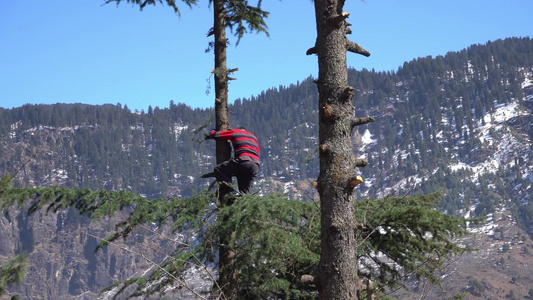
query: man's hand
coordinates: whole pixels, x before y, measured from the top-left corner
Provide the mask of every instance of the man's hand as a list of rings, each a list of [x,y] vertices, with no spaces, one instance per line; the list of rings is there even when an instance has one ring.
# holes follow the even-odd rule
[[[214,129],[212,129],[210,133],[211,134],[204,134],[204,140],[213,139],[215,139],[211,136],[215,133],[216,133],[216,130]]]

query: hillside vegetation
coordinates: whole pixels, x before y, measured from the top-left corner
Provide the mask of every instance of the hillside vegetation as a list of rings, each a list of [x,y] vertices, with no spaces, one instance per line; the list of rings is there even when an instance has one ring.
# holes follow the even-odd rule
[[[502,257],[504,262],[494,262],[496,273],[510,276],[505,267],[512,260],[518,265],[532,264],[533,245],[527,234],[533,235],[533,154],[531,150],[533,134],[533,41],[529,38],[511,38],[478,45],[442,56],[421,58],[405,63],[395,72],[376,72],[372,70],[349,70],[349,84],[355,87],[354,105],[359,117],[374,116],[377,121],[360,127],[355,140],[370,166],[353,172],[363,176],[365,182],[356,189],[358,199],[431,193],[442,189],[444,196],[439,206],[446,213],[463,217],[483,216],[506,222],[480,233],[486,240],[477,244],[487,254],[476,259]],[[189,196],[210,184],[198,176],[214,167],[214,145],[202,142],[202,134],[212,128],[213,111],[192,108],[170,101],[168,108],[151,107],[145,112],[132,111],[122,104],[96,106],[80,104],[28,105],[12,109],[0,109],[0,175],[15,174],[14,185],[18,187],[51,186],[133,191],[149,199],[174,196]],[[317,89],[311,77],[289,86],[273,88],[248,99],[238,99],[229,107],[232,127],[243,126],[257,135],[261,145],[262,170],[255,189],[262,194],[283,193],[292,198],[310,201],[318,196],[310,183],[318,177],[318,154]],[[118,270],[104,276],[102,269],[120,263],[125,276],[133,273],[129,268],[144,268],[115,252],[97,258],[87,250],[97,242],[89,236],[77,236],[76,248],[85,249],[81,255],[69,254],[70,259],[76,262],[63,263],[56,257],[53,264],[43,267],[34,262],[35,270],[45,269],[43,278],[55,277],[61,284],[62,295],[77,295],[86,290],[97,290],[119,275]],[[2,217],[2,242],[0,260],[23,251],[38,252],[51,240],[58,242],[57,233],[77,234],[61,225],[60,218],[77,218],[73,212],[66,212],[41,223],[44,230],[36,230],[39,217],[26,218],[21,214],[9,219]],[[463,282],[455,280],[449,290],[468,291],[471,297],[490,298],[489,292],[504,297],[512,286],[501,287],[501,293],[496,293],[497,286],[478,276],[488,270],[477,270],[475,275],[467,274]],[[527,295],[526,285],[533,279],[527,269],[514,281],[521,296]],[[65,266],[82,269],[90,265],[89,276],[81,271],[68,273]],[[493,238],[499,241],[498,249],[494,249]],[[59,243],[68,248],[66,239]]]

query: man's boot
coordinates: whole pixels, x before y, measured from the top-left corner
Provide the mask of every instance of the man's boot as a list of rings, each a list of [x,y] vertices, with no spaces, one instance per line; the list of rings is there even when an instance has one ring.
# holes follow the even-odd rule
[[[216,177],[215,172],[211,172],[209,173],[208,173],[201,175],[201,178],[205,178]]]

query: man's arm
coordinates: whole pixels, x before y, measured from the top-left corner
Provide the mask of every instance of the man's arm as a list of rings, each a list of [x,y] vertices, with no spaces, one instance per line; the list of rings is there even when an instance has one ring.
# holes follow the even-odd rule
[[[233,130],[224,131],[220,131],[212,130],[210,134],[209,135],[205,135],[204,138],[205,139],[226,140],[231,140],[233,137]]]

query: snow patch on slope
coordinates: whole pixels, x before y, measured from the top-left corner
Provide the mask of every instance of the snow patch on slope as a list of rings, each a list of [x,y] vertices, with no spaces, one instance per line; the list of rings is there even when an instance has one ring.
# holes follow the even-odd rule
[[[479,120],[476,135],[482,143],[486,143],[494,149],[492,155],[481,163],[475,164],[470,164],[460,161],[454,164],[450,165],[450,169],[454,172],[463,169],[471,170],[474,174],[474,178],[477,178],[480,173],[495,173],[502,163],[509,164],[511,167],[514,163],[512,159],[520,149],[521,143],[515,138],[505,123],[511,119],[520,116],[529,114],[520,108],[517,102],[512,102],[508,104],[500,104],[496,105],[494,113],[484,115],[485,125]]]
[[[374,144],[378,141],[376,139],[372,139],[372,135],[368,129],[367,128],[361,137],[363,145],[363,147],[367,146],[368,145]]]

